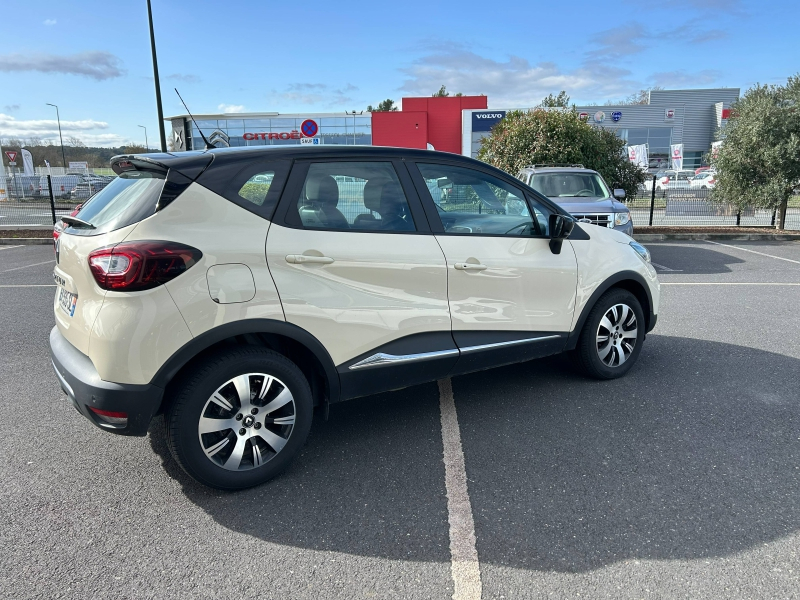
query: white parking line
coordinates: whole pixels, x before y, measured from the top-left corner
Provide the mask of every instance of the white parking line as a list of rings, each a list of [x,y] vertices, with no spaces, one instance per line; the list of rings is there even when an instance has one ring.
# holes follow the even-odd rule
[[[453,600],[480,600],[482,595],[482,585],[476,543],[473,515],[467,487],[465,464],[451,382],[449,378],[438,381],[445,469],[445,479],[448,513],[451,561],[451,574],[454,584]]]
[[[0,246],[0,250],[5,250],[19,248],[19,247],[23,247],[23,245],[15,245],[11,246]]]
[[[0,288],[18,288],[39,287],[56,287],[56,284],[9,284],[7,285],[0,285]]]
[[[15,268],[5,270],[0,272],[1,273],[5,273],[33,267],[56,262],[54,258],[53,260],[46,261],[38,263],[31,264]]]
[[[756,254],[772,258],[789,262],[796,264],[800,264],[800,261],[786,258],[764,253],[749,249],[731,245],[724,244],[716,242],[709,240],[704,240],[708,243],[725,247],[739,250]]]

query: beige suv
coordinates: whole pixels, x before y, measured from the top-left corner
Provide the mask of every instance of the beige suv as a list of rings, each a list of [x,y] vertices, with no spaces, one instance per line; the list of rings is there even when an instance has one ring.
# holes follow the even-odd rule
[[[655,326],[660,288],[646,249],[616,230],[576,224],[563,209],[506,173],[475,160],[444,153],[393,148],[285,146],[115,157],[111,163],[118,176],[71,218],[56,242],[54,326],[50,337],[52,360],[62,388],[80,413],[106,432],[144,436],[154,415],[164,413],[168,445],[180,465],[199,482],[222,489],[244,488],[264,482],[283,470],[298,453],[308,434],[315,406],[326,412],[331,403],[566,351],[591,376],[608,379],[624,375],[636,361],[647,333]]]

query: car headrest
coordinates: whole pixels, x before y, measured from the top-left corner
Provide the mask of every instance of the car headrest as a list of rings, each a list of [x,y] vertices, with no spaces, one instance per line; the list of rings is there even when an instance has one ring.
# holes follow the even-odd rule
[[[339,196],[339,191],[338,184],[332,176],[325,174],[313,174],[307,181],[305,187],[306,197],[308,201],[335,206],[338,204]]]
[[[364,206],[371,211],[380,212],[381,199],[383,187],[389,180],[376,178],[368,180],[363,190]]]

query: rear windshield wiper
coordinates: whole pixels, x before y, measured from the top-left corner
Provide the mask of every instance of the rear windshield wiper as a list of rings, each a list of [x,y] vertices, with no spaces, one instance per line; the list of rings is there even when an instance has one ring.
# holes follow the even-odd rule
[[[78,228],[82,228],[95,229],[96,226],[88,222],[78,218],[70,216],[62,216],[61,219],[62,221],[71,226]]]

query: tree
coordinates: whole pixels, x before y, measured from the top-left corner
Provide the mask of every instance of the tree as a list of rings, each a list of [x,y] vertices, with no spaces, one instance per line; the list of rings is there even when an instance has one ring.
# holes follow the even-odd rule
[[[477,158],[511,173],[517,173],[527,165],[552,163],[581,164],[590,169],[597,170],[612,187],[624,189],[629,196],[635,195],[638,187],[647,177],[644,171],[629,161],[624,151],[625,142],[616,136],[614,132],[602,128],[594,127],[581,120],[575,110],[553,111],[535,109],[529,112],[515,111],[507,113],[505,118],[492,128],[490,135],[483,142]]]
[[[399,109],[395,104],[394,100],[390,99],[386,99],[378,104],[376,108],[371,105],[367,106],[367,112],[387,112],[398,111]]]
[[[717,171],[717,182],[712,193],[712,198],[744,208],[754,206],[777,210],[776,228],[783,230],[788,201],[795,187],[800,186],[800,73],[789,78],[786,85],[757,85],[747,91],[731,108],[731,116],[724,131],[724,140],[717,154],[710,159],[711,166]]]
[[[445,85],[442,85],[438,91],[431,96],[434,97],[449,97],[450,93],[446,89]],[[454,97],[462,97],[464,94],[460,92],[453,94]]]
[[[556,97],[551,93],[540,102],[539,107],[560,107],[569,108],[570,98],[563,89]]]

